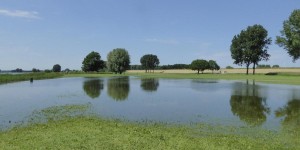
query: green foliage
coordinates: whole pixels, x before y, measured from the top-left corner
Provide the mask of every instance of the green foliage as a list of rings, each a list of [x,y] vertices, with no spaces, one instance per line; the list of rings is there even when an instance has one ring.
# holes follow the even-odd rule
[[[209,69],[209,64],[206,60],[200,59],[201,60],[198,59],[193,61],[192,61],[191,65],[191,69],[193,70],[197,70],[199,75],[199,71],[201,71],[203,75],[203,71],[207,69]]]
[[[53,67],[52,71],[55,72],[61,72],[61,66],[59,64],[55,64]]]
[[[211,60],[208,61],[209,67],[208,69],[213,71],[216,70],[220,70],[220,66],[215,62],[217,61]]]
[[[140,62],[142,66],[146,71],[147,73],[150,70],[154,70],[159,64],[160,63],[158,57],[155,55],[151,54],[147,54],[143,56],[142,56],[140,60]]]
[[[269,65],[264,64],[260,64],[256,66],[258,67],[256,68],[271,68],[271,66]]]
[[[271,38],[267,38],[268,34],[267,30],[262,27],[264,26],[258,25],[254,25],[252,26],[248,26],[246,30],[242,30],[240,34],[234,36],[232,42],[231,47],[230,47],[232,59],[234,60],[234,64],[240,65],[241,67],[244,63],[246,66],[247,70],[246,74],[248,74],[249,65],[253,63],[253,74],[255,74],[255,67],[258,63],[259,62],[263,60],[268,60],[270,56],[267,52],[268,47],[271,43]]]
[[[300,9],[296,9],[298,10],[294,10],[289,17],[289,19],[284,21],[283,25],[283,29],[281,32],[281,36],[277,36],[276,39],[276,44],[280,45],[279,46],[284,48],[293,59],[293,61],[295,61],[300,58]]]
[[[113,49],[107,56],[107,68],[111,71],[115,73],[117,73],[121,74],[127,70],[130,66],[130,57],[127,51],[127,50],[120,48],[116,48],[118,49]]]
[[[190,64],[175,64],[171,65],[163,65],[158,68],[160,69],[190,69]]]
[[[273,65],[272,68],[280,68],[280,66],[278,65]]]
[[[93,71],[97,71],[97,72],[104,67],[104,61],[101,60],[101,57],[99,53],[97,52],[92,51],[92,52],[87,55],[84,59],[82,63],[82,70],[85,72]]]
[[[226,69],[235,69],[231,66],[226,66]]]
[[[34,69],[33,67],[32,72],[40,72],[40,70],[35,68]]]

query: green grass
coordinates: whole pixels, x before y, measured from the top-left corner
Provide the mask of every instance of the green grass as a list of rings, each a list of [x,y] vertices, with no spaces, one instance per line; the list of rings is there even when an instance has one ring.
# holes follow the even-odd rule
[[[56,121],[51,121],[45,124],[36,124],[21,128],[17,128],[4,132],[0,133],[0,147],[3,149],[300,149],[299,138],[286,138],[285,136],[281,136],[269,131],[259,131],[255,129],[231,128],[225,127],[230,132],[219,132],[221,127],[216,127],[201,125],[194,127],[181,126],[158,124],[153,123],[149,124],[137,123],[91,117],[77,117]],[[256,130],[250,132],[253,134],[238,134],[249,130]]]
[[[33,80],[49,79],[54,78],[63,77],[63,74],[61,73],[27,73],[23,74],[1,74],[0,77],[0,84],[2,83],[6,83],[22,81],[30,81],[31,78],[33,78]]]

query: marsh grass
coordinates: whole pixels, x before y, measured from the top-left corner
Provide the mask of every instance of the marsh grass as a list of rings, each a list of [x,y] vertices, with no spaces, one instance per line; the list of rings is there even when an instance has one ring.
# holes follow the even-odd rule
[[[89,105],[67,105],[65,106],[55,106],[39,111],[33,113],[33,118],[37,117],[38,122],[35,121],[28,125],[24,126],[18,126],[6,131],[0,132],[0,145],[1,149],[115,149],[205,149],[300,149],[299,135],[288,132],[278,132],[256,128],[212,125],[198,123],[191,126],[185,125],[178,125],[153,122],[132,122],[124,120],[120,120],[104,118],[100,118],[92,115],[85,115],[89,109]],[[40,118],[44,118],[41,122]]]
[[[196,127],[156,124],[145,124],[133,122],[125,122],[118,120],[104,119],[93,117],[82,117],[68,118],[58,121],[49,121],[48,123],[38,124],[34,124],[27,127],[19,128],[15,128],[7,132],[0,133],[0,147],[4,149],[296,149],[300,148],[298,140],[285,137],[270,131],[259,130],[246,128],[242,128],[210,126],[200,125]],[[221,132],[221,129],[226,129],[226,132]],[[249,132],[252,134],[243,134]]]
[[[1,74],[0,77],[0,84],[7,83],[15,82],[20,81],[30,81],[31,78],[33,78],[33,80],[50,79],[54,78],[63,77],[63,74],[61,73],[26,73],[22,74]]]

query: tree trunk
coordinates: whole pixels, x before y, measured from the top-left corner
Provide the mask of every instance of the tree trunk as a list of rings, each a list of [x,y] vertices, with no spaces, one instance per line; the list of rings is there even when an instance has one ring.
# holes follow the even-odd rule
[[[256,64],[254,62],[253,67],[253,75],[255,75],[255,68]]]
[[[198,75],[199,73],[200,69],[199,71],[198,69]]]
[[[246,66],[247,68],[246,75],[248,75],[249,71],[249,65],[251,64],[247,64]]]

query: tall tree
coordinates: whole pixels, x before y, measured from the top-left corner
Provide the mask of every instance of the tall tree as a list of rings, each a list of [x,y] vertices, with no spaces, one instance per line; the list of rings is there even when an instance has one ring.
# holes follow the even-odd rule
[[[212,74],[214,70],[220,70],[220,66],[215,62],[217,61],[211,60],[208,61],[209,66],[209,70],[212,70]]]
[[[144,55],[142,58],[141,56],[140,62],[142,65],[142,66],[146,71],[147,73],[149,70],[153,70],[154,73],[155,66],[156,68],[159,64],[160,63],[158,57],[155,55],[151,54],[148,54]]]
[[[122,48],[116,48],[118,49],[113,49],[107,56],[107,68],[111,71],[115,73],[117,73],[121,74],[127,70],[130,66],[130,57],[127,51],[128,50],[126,50]]]
[[[269,35],[268,34],[267,30],[262,27],[264,26],[259,25],[255,25],[251,26],[248,26],[246,30],[242,30],[240,34],[234,36],[232,42],[231,47],[230,47],[232,59],[234,59],[234,64],[241,65],[245,64],[247,69],[246,75],[249,71],[249,67],[253,62],[253,74],[255,74],[255,68],[258,63],[259,62],[263,60],[268,60],[270,56],[267,52],[268,47],[271,43],[271,38],[267,37]]]
[[[199,60],[199,59],[192,61],[191,65],[191,69],[193,70],[197,70],[199,75],[200,70],[201,71],[203,75],[203,71],[209,68],[209,65],[207,61],[202,59]]]
[[[92,52],[87,55],[84,59],[82,63],[82,69],[84,72],[93,71],[98,71],[104,67],[104,61],[101,60],[101,57],[99,53],[97,52],[92,51]]]
[[[300,58],[300,9],[297,9],[292,12],[288,20],[285,20],[283,23],[283,30],[281,31],[281,35],[283,36],[277,36],[276,39],[276,44],[280,45],[279,46],[284,48],[293,59],[293,62]]]
[[[55,64],[53,67],[52,71],[55,72],[61,72],[61,66],[59,64]]]

